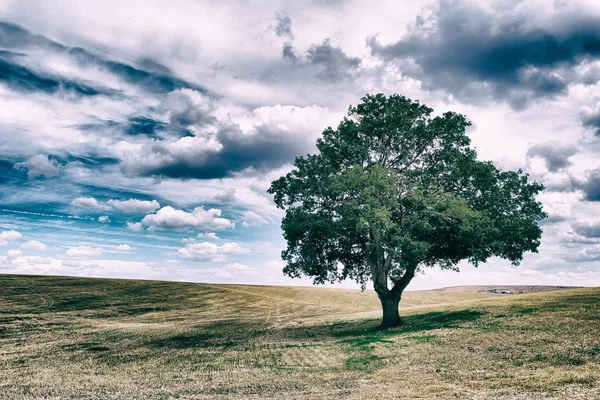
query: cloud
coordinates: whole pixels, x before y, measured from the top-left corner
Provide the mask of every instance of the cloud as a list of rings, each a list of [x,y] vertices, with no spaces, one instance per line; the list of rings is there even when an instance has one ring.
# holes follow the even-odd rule
[[[594,130],[595,135],[600,135],[600,109],[590,110],[592,109],[583,111],[580,115],[580,118],[584,127],[590,129]]]
[[[0,246],[3,246],[7,244],[12,241],[19,240],[22,236],[23,235],[19,232],[14,230],[10,230],[6,231],[0,232]]]
[[[536,144],[530,147],[527,152],[527,158],[539,157],[544,160],[548,171],[553,172],[557,172],[563,170],[572,165],[572,162],[568,159],[578,153],[578,148],[572,145],[553,141],[549,141]]]
[[[16,249],[11,249],[6,252],[6,253],[9,258],[15,258],[20,256],[23,255],[23,251]]]
[[[587,247],[578,252],[568,254],[564,257],[566,261],[577,262],[593,262],[600,261],[600,245],[595,246]]]
[[[578,81],[579,77],[573,75],[571,68],[583,62],[597,59],[600,54],[600,30],[598,26],[600,19],[592,13],[574,13],[572,9],[553,8],[549,15],[534,15],[532,10],[524,11],[517,6],[512,13],[501,2],[486,6],[477,2],[441,0],[431,16],[418,17],[405,36],[394,43],[383,45],[375,37],[368,40],[372,54],[386,61],[398,63],[403,74],[420,80],[427,90],[443,89],[466,102],[478,103],[485,99],[504,99],[517,109],[524,107],[530,100],[538,98],[550,98],[567,93],[569,83]]]
[[[71,205],[78,208],[99,209],[104,209],[105,207],[100,204],[95,198],[91,197],[81,197],[74,199],[71,203]]]
[[[350,76],[351,72],[357,69],[360,64],[361,60],[355,57],[348,57],[342,49],[331,45],[330,39],[326,39],[320,44],[314,44],[308,49],[307,56],[308,63],[321,68],[321,72],[319,76],[325,81],[338,82]]]
[[[296,52],[291,43],[287,42],[283,44],[281,55],[283,59],[287,59],[295,64],[296,63],[301,60],[301,55]]]
[[[216,278],[226,278],[255,276],[259,275],[256,269],[244,264],[238,263],[231,263],[233,264],[228,264],[224,267],[214,268],[210,268],[206,270],[209,273]]]
[[[209,232],[205,233],[199,233],[197,236],[197,238],[209,239],[213,240],[217,240],[219,239],[218,235],[214,232]]]
[[[33,70],[23,65],[8,59],[0,58],[0,71],[3,71],[0,75],[0,81],[15,91],[26,92],[40,92],[48,94],[58,94],[66,97],[71,96],[96,96],[102,94],[108,94],[112,93],[110,90],[101,86],[94,87],[87,84],[70,79],[64,76],[58,76]]]
[[[188,126],[189,133],[183,137],[150,137],[142,135],[138,138],[119,141],[112,148],[113,155],[120,160],[121,171],[130,178],[141,176],[164,177],[192,179],[209,179],[230,177],[239,172],[249,169],[262,172],[274,169],[293,162],[296,156],[313,151],[316,137],[334,116],[327,108],[314,105],[303,107],[275,105],[255,108],[251,111],[231,105],[224,105],[214,113],[221,117],[210,129],[200,124]]]
[[[100,256],[103,252],[103,248],[96,248],[88,245],[79,246],[70,248],[66,251],[66,255],[70,257],[81,258],[95,257]]]
[[[600,239],[600,222],[592,222],[589,221],[585,222],[576,222],[572,224],[572,227],[575,233],[576,233],[587,238]]]
[[[76,268],[81,266],[81,262],[77,260],[62,260],[61,262],[64,266]]]
[[[103,215],[105,216],[102,216],[98,217],[98,221],[102,223],[109,223],[110,221],[110,220],[109,216]]]
[[[168,115],[169,123],[184,126],[193,126],[197,128],[214,124],[218,121],[212,113],[216,108],[210,98],[195,90],[183,88],[172,92],[168,94],[160,106],[159,111],[164,112]]]
[[[245,227],[254,227],[264,225],[269,223],[269,221],[265,218],[258,214],[250,210],[248,210],[243,213],[241,217],[242,221],[242,225]]]
[[[280,10],[276,12],[276,16],[277,24],[275,28],[275,32],[277,36],[291,38],[289,39],[294,39],[294,36],[292,32],[292,22],[290,17],[284,10]]]
[[[43,251],[47,250],[47,246],[43,243],[39,241],[35,240],[31,240],[21,244],[19,247],[22,249],[30,249],[39,251]]]
[[[330,39],[325,39],[321,44],[312,44],[304,56],[303,56],[296,51],[291,43],[287,42],[282,46],[281,57],[285,60],[291,61],[294,65],[303,68],[312,68],[316,70],[316,76],[323,81],[331,83],[337,83],[352,76],[357,70],[361,62],[360,58],[354,57],[350,57],[339,47],[332,46]]]
[[[590,171],[587,171],[585,179],[576,186],[584,192],[584,200],[589,201],[596,202],[600,201],[600,167]]]
[[[46,178],[51,178],[59,175],[59,165],[57,161],[52,159],[49,159],[47,155],[37,155],[28,159],[27,161],[18,163],[13,166],[17,169],[27,169],[28,178],[31,179],[42,176]]]
[[[226,261],[228,255],[237,255],[248,254],[252,251],[243,247],[238,242],[229,242],[219,245],[208,242],[203,242],[201,243],[191,243],[180,249],[178,251],[181,257],[201,261],[205,261],[209,260],[215,262],[222,262]]]
[[[281,272],[285,266],[286,265],[284,261],[280,260],[273,260],[265,264],[265,265],[267,268]]]
[[[141,231],[143,228],[143,226],[141,222],[127,222],[126,225],[128,229],[132,231],[137,232]]]
[[[205,210],[204,207],[196,207],[191,213],[181,210],[175,209],[170,206],[166,206],[158,210],[157,214],[151,214],[147,215],[142,219],[142,223],[147,226],[157,229],[172,230],[199,229],[218,230],[230,229],[234,227],[233,223],[227,219],[221,217],[221,209],[214,209]]]
[[[106,58],[98,53],[79,47],[70,47],[41,35],[35,35],[18,25],[0,22],[0,33],[2,47],[23,51],[20,61],[0,59],[0,68],[3,72],[0,76],[0,80],[15,90],[51,94],[61,93],[65,95],[87,96],[114,95],[119,93],[105,86],[105,81],[70,77],[61,70],[38,70],[47,63],[41,65],[32,63],[38,68],[34,69],[25,64],[33,54],[43,54],[48,61],[61,57],[66,58],[66,63],[88,72],[95,71],[100,71],[112,78],[116,78],[125,82],[129,85],[135,86],[152,93],[165,93],[185,87],[189,87],[199,91],[204,89],[175,77],[168,68],[154,61],[146,60],[141,60],[137,66]]]
[[[126,244],[121,244],[117,246],[116,245],[115,250],[124,252],[128,252],[132,249],[130,245]]]
[[[152,212],[160,208],[160,204],[155,200],[150,201],[134,199],[122,200],[116,200],[112,199],[107,201],[108,205],[120,211],[127,213],[144,213],[144,214]]]
[[[235,202],[237,200],[235,188],[230,188],[214,196],[213,199],[219,201],[220,203],[227,204]]]
[[[561,232],[558,236],[558,241],[566,247],[570,249],[570,248],[581,247],[581,245],[600,244],[600,238],[587,237],[580,235],[573,231],[567,231]]]

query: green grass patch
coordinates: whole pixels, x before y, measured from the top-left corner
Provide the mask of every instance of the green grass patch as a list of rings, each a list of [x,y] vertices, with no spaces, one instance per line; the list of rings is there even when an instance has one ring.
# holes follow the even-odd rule
[[[349,371],[359,371],[367,373],[373,373],[377,369],[383,367],[384,363],[383,358],[376,355],[370,354],[366,354],[361,356],[351,357],[347,359],[345,365],[345,369]]]

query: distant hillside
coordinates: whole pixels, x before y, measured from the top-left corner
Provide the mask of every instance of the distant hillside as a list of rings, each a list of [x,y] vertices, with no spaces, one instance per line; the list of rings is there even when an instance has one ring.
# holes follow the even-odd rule
[[[484,292],[487,290],[491,290],[495,289],[500,290],[508,290],[513,293],[519,294],[520,291],[524,294],[529,293],[535,293],[548,292],[560,290],[579,289],[584,287],[580,286],[560,286],[538,285],[471,285],[467,286],[456,286],[434,289],[431,291],[452,292]]]

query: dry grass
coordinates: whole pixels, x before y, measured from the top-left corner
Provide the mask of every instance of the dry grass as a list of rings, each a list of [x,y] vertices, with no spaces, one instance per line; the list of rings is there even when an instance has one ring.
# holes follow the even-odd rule
[[[585,289],[514,296],[503,296],[455,292],[408,292],[401,304],[406,323],[403,329],[375,333],[379,304],[373,293],[348,290],[195,284],[53,277],[0,276],[0,399],[262,399],[269,398],[304,399],[308,398],[391,399],[600,399],[600,289]]]

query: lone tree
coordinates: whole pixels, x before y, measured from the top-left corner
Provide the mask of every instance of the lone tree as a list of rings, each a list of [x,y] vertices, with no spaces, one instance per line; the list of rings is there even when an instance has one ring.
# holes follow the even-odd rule
[[[349,112],[336,129],[327,128],[317,142],[318,154],[295,158],[295,170],[272,182],[269,192],[274,195],[276,205],[286,212],[282,222],[283,233],[288,245],[281,257],[287,262],[283,272],[291,277],[312,276],[316,284],[353,279],[364,289],[370,279],[383,307],[382,329],[401,325],[398,307],[403,292],[418,271],[427,267],[457,270],[459,262],[466,260],[476,266],[494,256],[505,258],[518,265],[526,251],[537,252],[542,233],[538,223],[547,216],[535,196],[544,188],[539,183],[528,183],[528,175],[520,171],[501,171],[492,162],[478,161],[465,130],[470,124],[463,115],[451,112],[432,118],[432,109],[402,96],[365,95],[358,106],[349,108]]]

